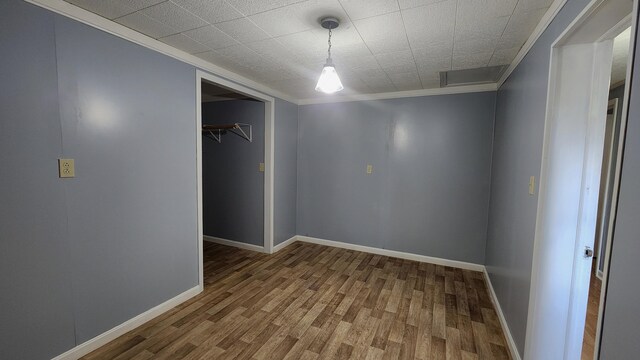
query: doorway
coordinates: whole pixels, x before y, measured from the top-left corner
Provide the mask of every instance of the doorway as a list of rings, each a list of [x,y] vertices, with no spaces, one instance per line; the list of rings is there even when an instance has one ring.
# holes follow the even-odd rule
[[[634,34],[636,1],[624,0],[593,0],[552,45],[541,173],[535,234],[533,264],[524,357],[528,359],[579,359],[582,355],[588,301],[598,218],[600,181],[605,149],[606,121],[609,104],[614,39],[631,26]],[[621,99],[620,126],[625,129],[627,89]],[[601,314],[595,324],[593,354],[597,354]],[[619,163],[613,170],[613,192],[619,175]],[[603,287],[606,286],[607,269],[603,266]],[[624,79],[629,77],[629,68],[625,66]],[[608,250],[600,255],[607,262]]]
[[[583,339],[581,360],[593,360],[597,347],[596,341],[601,307],[603,296],[601,289],[604,276],[605,259],[608,259],[608,243],[610,243],[612,234],[609,230],[614,213],[612,207],[614,191],[614,185],[618,168],[617,163],[618,155],[622,150],[620,146],[620,139],[627,68],[629,64],[629,49],[631,33],[630,25],[613,39],[613,56],[611,72],[611,76],[605,125],[603,154],[601,170],[594,244],[594,255],[592,262],[590,275],[588,300]]]
[[[211,74],[196,70],[196,142],[198,219],[199,279],[200,288],[204,289],[203,252],[205,235],[209,235],[207,240],[256,251],[271,253],[273,248],[274,122],[275,99],[256,91]],[[247,210],[254,221],[258,212],[262,218],[261,225],[251,220],[252,229],[244,229],[247,224],[228,224],[228,219],[214,219],[223,214],[225,210],[215,212],[215,203],[207,205],[209,218],[205,220],[204,201],[215,202],[217,198],[230,213],[238,215]],[[219,187],[234,182],[233,176],[237,177],[241,184],[254,187],[245,192],[241,188]],[[244,206],[251,204],[252,209],[242,209],[242,202],[233,203],[233,194],[244,199]],[[207,151],[211,155],[204,161],[203,141],[207,141]],[[238,166],[233,166],[233,160],[251,162]],[[224,234],[232,234],[236,239],[223,239]],[[205,172],[209,175],[207,184],[202,183]],[[222,235],[204,233],[205,228]],[[220,104],[220,102],[239,101],[236,103]],[[256,209],[255,204],[262,204],[262,209]],[[255,189],[261,182],[263,189]],[[243,143],[255,145],[242,147]],[[222,144],[230,145],[223,149]],[[263,118],[256,120],[256,115]],[[262,231],[255,231],[260,226]],[[217,149],[211,146],[220,145]],[[259,195],[263,199],[255,199]],[[257,143],[261,149],[256,148]],[[254,127],[257,131],[254,135]]]

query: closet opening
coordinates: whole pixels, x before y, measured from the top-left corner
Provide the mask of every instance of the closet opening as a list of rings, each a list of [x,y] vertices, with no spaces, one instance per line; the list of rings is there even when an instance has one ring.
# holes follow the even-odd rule
[[[200,284],[203,289],[216,265],[213,260],[220,251],[231,252],[237,248],[271,254],[273,245],[273,133],[274,99],[263,94],[210,74],[198,70],[196,78],[197,104],[196,125],[198,197],[198,221],[200,264]]]

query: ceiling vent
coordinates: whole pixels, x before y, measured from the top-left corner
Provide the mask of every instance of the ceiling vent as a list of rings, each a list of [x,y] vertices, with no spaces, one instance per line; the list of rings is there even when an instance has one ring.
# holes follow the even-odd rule
[[[502,65],[500,66],[494,66],[477,68],[473,69],[455,70],[443,72],[440,72],[440,86],[443,87],[467,85],[493,83],[497,82],[509,65]]]

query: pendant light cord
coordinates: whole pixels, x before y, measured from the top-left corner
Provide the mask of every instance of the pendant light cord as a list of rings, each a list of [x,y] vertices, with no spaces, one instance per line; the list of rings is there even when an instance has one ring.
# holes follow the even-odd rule
[[[328,46],[328,62],[332,61],[331,60],[331,48],[332,44],[331,43],[332,30],[333,29],[329,28]]]

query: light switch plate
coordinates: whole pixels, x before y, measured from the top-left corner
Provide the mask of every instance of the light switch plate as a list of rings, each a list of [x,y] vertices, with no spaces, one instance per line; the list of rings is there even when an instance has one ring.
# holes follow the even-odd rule
[[[369,164],[368,164],[366,169],[366,173],[368,174],[372,174],[373,168],[373,166]]]
[[[74,159],[58,159],[59,169],[59,177],[62,178],[71,178],[75,177],[75,174]]]
[[[265,170],[265,164],[261,162],[260,164],[259,162],[259,172],[264,172]]]
[[[535,177],[533,176],[530,177],[529,186],[529,195],[534,195],[535,189]]]

